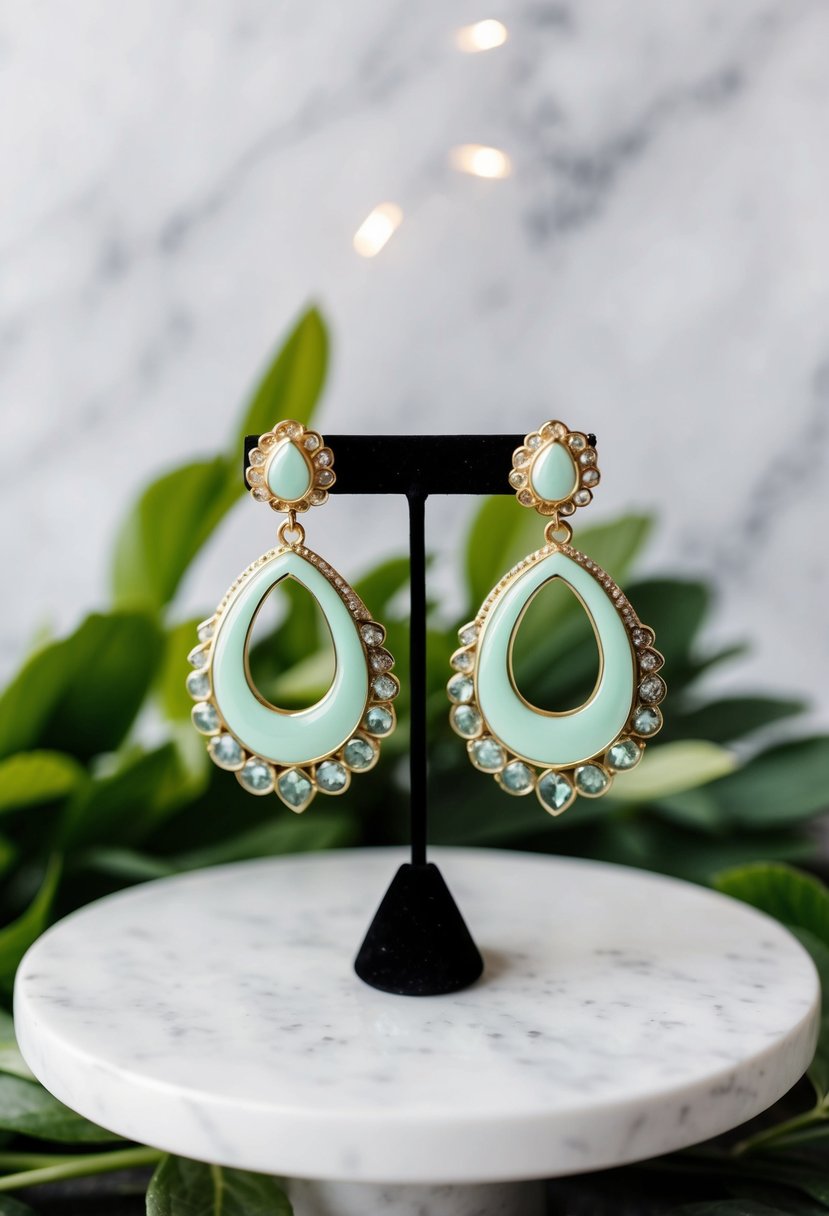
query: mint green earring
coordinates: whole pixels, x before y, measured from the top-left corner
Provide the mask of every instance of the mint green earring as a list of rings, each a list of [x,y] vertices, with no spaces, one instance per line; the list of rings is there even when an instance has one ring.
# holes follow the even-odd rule
[[[195,703],[191,714],[195,728],[208,739],[207,750],[216,766],[234,772],[243,788],[254,795],[276,794],[293,812],[304,812],[318,792],[332,796],[346,791],[353,774],[371,769],[378,760],[381,740],[395,729],[394,699],[400,687],[391,669],[395,660],[384,646],[385,632],[350,585],[327,562],[304,545],[305,532],[295,516],[325,502],[336,479],[332,453],[318,433],[287,419],[262,436],[250,453],[246,477],[253,498],[288,516],[278,529],[278,546],[261,556],[235,580],[213,616],[198,626],[199,643],[188,656],[192,669],[186,686]],[[254,621],[267,596],[279,582],[293,578],[316,599],[329,630],[335,654],[335,672],[329,689],[315,704],[300,710],[286,710],[269,702],[254,685],[248,657]]]
[[[662,728],[660,705],[667,688],[659,671],[665,659],[654,647],[654,631],[639,620],[630,602],[608,574],[571,544],[572,530],[564,517],[589,504],[600,479],[596,450],[585,433],[571,431],[560,421],[548,421],[515,451],[509,481],[520,503],[547,517],[544,545],[514,566],[489,593],[475,619],[459,630],[460,647],[450,659],[455,673],[449,681],[450,721],[455,732],[466,740],[470,760],[476,768],[493,776],[504,791],[515,796],[534,792],[545,810],[557,816],[579,795],[593,799],[609,791],[615,776],[638,765],[647,740]],[[520,694],[513,677],[512,650],[524,614],[534,596],[553,579],[560,579],[573,591],[590,620],[598,646],[599,668],[596,684],[585,704],[559,713],[534,707]]]

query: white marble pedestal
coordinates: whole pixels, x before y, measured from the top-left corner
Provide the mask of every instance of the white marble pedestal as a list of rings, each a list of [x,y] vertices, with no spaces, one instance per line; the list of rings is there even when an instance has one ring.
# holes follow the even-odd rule
[[[805,951],[782,927],[752,909],[695,886],[621,867],[511,852],[440,849],[433,852],[486,959],[486,973],[474,988],[444,997],[410,998],[378,993],[356,979],[351,960],[403,853],[394,849],[297,856],[234,865],[155,882],[109,897],[68,917],[38,940],[21,964],[14,993],[18,1033],[25,1060],[48,1089],[77,1111],[126,1137],[190,1157],[292,1178],[297,1216],[430,1212],[430,1216],[538,1216],[544,1209],[540,1184],[504,1185],[636,1161],[703,1140],[743,1122],[769,1106],[802,1075],[814,1050],[819,1009],[818,977]]]

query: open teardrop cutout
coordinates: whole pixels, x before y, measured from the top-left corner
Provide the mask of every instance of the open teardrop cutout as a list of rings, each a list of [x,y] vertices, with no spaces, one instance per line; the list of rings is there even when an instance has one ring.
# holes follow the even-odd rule
[[[636,665],[630,639],[614,603],[602,585],[576,561],[558,549],[534,561],[507,583],[485,615],[479,638],[475,685],[478,705],[491,733],[517,756],[540,766],[563,767],[580,763],[602,752],[616,739],[631,714],[636,690]],[[563,712],[543,711],[527,704],[516,688],[511,674],[511,650],[519,620],[534,594],[552,578],[561,578],[581,601],[592,620],[601,653],[601,670],[592,696],[583,706]]]
[[[330,689],[336,669],[336,655],[328,622],[315,596],[291,574],[286,574],[269,589],[257,607],[250,624],[246,641],[245,666],[248,681],[254,693],[264,704],[277,711],[292,712],[311,707]],[[287,673],[279,659],[286,646],[279,646],[279,634],[288,630],[290,658]],[[307,690],[309,683],[319,692],[313,701],[309,700]]]
[[[368,699],[368,671],[357,625],[336,588],[317,568],[292,549],[277,553],[251,574],[220,618],[213,644],[211,675],[214,702],[229,731],[258,756],[281,765],[305,765],[333,753],[349,739],[362,719]],[[306,709],[286,712],[263,701],[250,685],[245,662],[247,643],[253,619],[272,588],[283,578],[291,576],[317,600],[331,634],[335,655],[335,673],[330,688],[320,700]]]

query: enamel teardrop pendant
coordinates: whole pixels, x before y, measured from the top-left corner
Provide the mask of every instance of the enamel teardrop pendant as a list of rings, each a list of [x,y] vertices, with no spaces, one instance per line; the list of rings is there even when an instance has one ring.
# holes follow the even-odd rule
[[[455,673],[448,682],[451,727],[465,740],[472,765],[493,776],[505,792],[520,796],[534,791],[545,811],[558,816],[578,795],[595,799],[608,791],[615,777],[639,764],[647,741],[662,728],[660,704],[667,688],[659,671],[665,660],[654,647],[654,631],[640,621],[627,598],[605,570],[570,544],[573,529],[561,518],[588,504],[600,479],[594,437],[571,431],[560,421],[550,421],[526,437],[523,446],[515,451],[509,480],[520,503],[548,517],[544,545],[514,566],[487,596],[476,617],[459,631],[460,647],[450,660]],[[563,712],[546,711],[528,703],[516,686],[512,669],[513,646],[524,613],[534,596],[553,579],[561,579],[577,597],[593,628],[599,652],[598,681],[584,704]]]
[[[340,794],[348,788],[352,774],[373,768],[379,756],[380,742],[395,726],[394,700],[400,687],[391,670],[394,660],[383,644],[386,630],[374,620],[356,592],[325,560],[304,545],[305,533],[295,514],[324,503],[334,482],[333,455],[320,435],[289,419],[274,426],[250,452],[246,477],[254,499],[288,515],[278,530],[279,544],[257,559],[235,580],[213,616],[198,627],[199,643],[187,658],[194,669],[187,678],[187,689],[195,701],[191,716],[197,731],[208,737],[207,750],[215,765],[234,772],[243,788],[255,795],[274,793],[294,812],[304,812],[317,793]],[[334,645],[335,669],[331,686],[314,705],[289,711],[270,703],[255,686],[250,672],[249,651],[254,620],[269,593],[284,579],[294,579],[317,601]]]

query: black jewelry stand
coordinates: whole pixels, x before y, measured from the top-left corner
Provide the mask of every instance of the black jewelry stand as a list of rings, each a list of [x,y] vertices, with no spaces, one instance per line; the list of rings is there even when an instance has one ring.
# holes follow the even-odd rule
[[[474,983],[482,973],[483,962],[461,914],[436,865],[427,861],[427,798],[425,504],[429,495],[488,495],[512,493],[507,480],[513,451],[523,443],[522,435],[454,436],[364,436],[330,435],[325,437],[335,454],[337,477],[335,494],[373,495],[404,494],[409,504],[411,613],[410,620],[410,684],[411,862],[400,867],[378,909],[358,953],[354,966],[359,977],[374,988],[401,995],[438,995],[460,990]],[[258,442],[255,435],[245,439],[245,468],[249,451]]]

